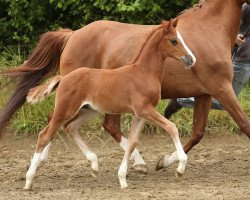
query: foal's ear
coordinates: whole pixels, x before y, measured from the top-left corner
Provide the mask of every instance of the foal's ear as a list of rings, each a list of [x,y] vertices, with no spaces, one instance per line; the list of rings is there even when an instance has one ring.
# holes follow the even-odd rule
[[[174,18],[172,21],[171,19],[172,23],[172,27],[175,28],[177,27],[178,21],[178,17]]]
[[[172,24],[172,19],[169,21],[164,21],[163,23],[162,30],[163,34],[169,34],[167,33],[171,30]]]
[[[171,20],[167,22],[166,20],[163,25],[163,30],[166,35],[170,30],[173,30],[171,29],[176,28],[178,23],[178,17],[177,17],[173,19],[171,19]]]

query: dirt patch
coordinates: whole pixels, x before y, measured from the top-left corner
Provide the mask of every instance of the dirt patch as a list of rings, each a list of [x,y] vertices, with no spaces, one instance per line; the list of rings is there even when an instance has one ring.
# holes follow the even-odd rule
[[[90,168],[88,162],[74,143],[67,137],[62,138],[58,137],[54,139],[49,156],[48,162],[39,169],[34,180],[33,191],[28,192],[23,190],[25,182],[26,165],[34,153],[34,147],[36,143],[36,137],[22,138],[15,138],[10,135],[5,136],[4,140],[0,142],[0,199],[12,200],[15,199],[82,199],[154,199],[174,199],[182,200],[227,199],[231,200],[238,199],[249,199],[250,195],[250,145],[249,140],[245,137],[226,134],[206,135],[202,142],[189,153],[189,158],[186,173],[182,179],[176,179],[174,173],[176,165],[164,170],[156,172],[154,169],[157,158],[165,154],[169,154],[175,150],[169,137],[159,134],[155,135],[143,135],[139,147],[149,167],[149,174],[143,175],[136,172],[131,168],[129,172],[128,179],[129,188],[120,191],[117,175],[117,171],[123,157],[123,153],[117,144],[108,135],[104,135],[101,139],[95,137],[88,142],[93,150],[97,153],[99,160],[100,174],[97,179],[93,178],[90,173]],[[188,139],[182,137],[182,144]]]

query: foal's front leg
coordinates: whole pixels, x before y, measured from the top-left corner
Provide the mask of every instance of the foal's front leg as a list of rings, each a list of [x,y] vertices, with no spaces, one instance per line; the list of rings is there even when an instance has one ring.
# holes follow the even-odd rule
[[[187,156],[184,151],[179,138],[179,134],[175,124],[163,117],[156,109],[156,108],[150,105],[147,105],[143,110],[139,110],[139,111],[135,113],[140,117],[153,123],[161,127],[167,132],[169,133],[173,141],[176,148],[176,156],[179,162],[178,169],[177,167],[176,175],[177,177],[183,174],[184,174],[187,161]]]
[[[206,122],[208,117],[209,110],[211,106],[211,96],[209,95],[205,95],[200,97],[195,97],[195,103],[193,119],[193,129],[191,137],[188,142],[184,145],[184,149],[185,153],[188,153],[192,148],[194,146],[198,144],[204,135],[205,131]],[[177,152],[175,151],[170,155],[166,155],[160,159],[159,159],[156,167],[156,171],[161,169],[166,168],[179,161],[178,160]]]
[[[124,151],[126,151],[128,147],[128,139],[125,137],[123,135],[121,131],[120,124],[120,116],[122,115],[106,114],[105,113],[105,117],[103,125],[104,129],[109,132],[113,138],[117,141]],[[143,173],[148,173],[148,170],[146,164],[138,150],[135,148],[130,158],[132,160],[134,160],[134,162],[133,166],[135,170],[140,172]]]
[[[118,176],[121,188],[122,189],[123,189],[129,186],[127,184],[126,178],[128,171],[128,165],[129,159],[132,153],[137,145],[139,141],[139,139],[140,133],[143,127],[144,127],[145,121],[135,116],[133,116],[132,123],[131,125],[129,138],[128,142],[128,146],[125,151],[125,155],[124,156],[118,172]]]

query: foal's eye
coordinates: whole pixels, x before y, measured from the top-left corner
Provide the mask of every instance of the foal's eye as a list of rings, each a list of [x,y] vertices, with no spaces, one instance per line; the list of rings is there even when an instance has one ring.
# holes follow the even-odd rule
[[[170,41],[173,46],[176,46],[178,43],[177,39],[171,39]]]

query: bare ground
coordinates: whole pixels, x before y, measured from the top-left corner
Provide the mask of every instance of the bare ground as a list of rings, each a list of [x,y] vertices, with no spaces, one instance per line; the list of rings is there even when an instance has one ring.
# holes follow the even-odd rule
[[[94,137],[88,142],[93,150],[97,153],[99,160],[100,174],[97,180],[91,176],[89,164],[75,144],[66,136],[62,138],[57,136],[53,141],[48,162],[39,169],[34,180],[33,191],[28,192],[23,190],[25,182],[26,165],[34,153],[34,148],[36,141],[36,137],[26,137],[18,138],[8,134],[0,143],[0,199],[8,200],[19,199],[98,199],[117,199],[121,200],[126,199],[152,199],[205,200],[212,200],[223,199],[227,200],[242,199],[250,199],[250,142],[245,136],[241,136],[226,134],[220,134],[206,135],[202,142],[189,153],[189,158],[186,173],[182,179],[176,179],[174,173],[176,165],[164,170],[156,172],[154,169],[157,158],[165,154],[169,154],[175,150],[169,137],[159,134],[143,134],[139,147],[149,167],[149,174],[143,175],[135,172],[131,166],[127,180],[130,187],[124,190],[120,190],[117,175],[118,168],[123,156],[123,153],[117,144],[107,134],[100,138]],[[182,138],[182,143],[188,139]]]

